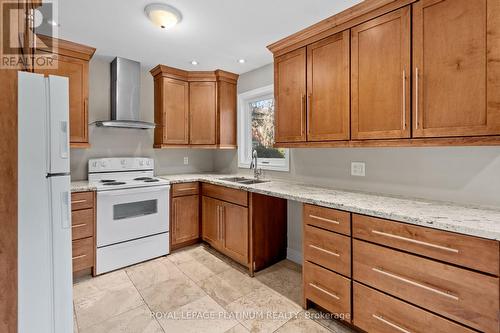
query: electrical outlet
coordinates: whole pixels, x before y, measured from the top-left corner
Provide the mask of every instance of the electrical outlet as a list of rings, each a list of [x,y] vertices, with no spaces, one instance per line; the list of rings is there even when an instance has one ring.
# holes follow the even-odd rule
[[[364,177],[365,175],[366,170],[365,163],[363,162],[351,162],[351,175],[354,176],[359,176]]]
[[[188,165],[189,163],[189,158],[188,157],[184,157],[184,161],[183,159],[184,165]]]

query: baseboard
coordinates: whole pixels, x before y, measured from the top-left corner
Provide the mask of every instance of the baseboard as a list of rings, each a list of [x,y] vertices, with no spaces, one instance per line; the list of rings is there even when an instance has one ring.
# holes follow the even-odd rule
[[[287,259],[300,265],[302,265],[303,259],[302,252],[295,250],[296,249],[287,248]]]

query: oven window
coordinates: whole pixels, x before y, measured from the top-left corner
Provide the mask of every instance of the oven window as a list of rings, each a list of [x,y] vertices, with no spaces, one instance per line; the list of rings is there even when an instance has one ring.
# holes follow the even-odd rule
[[[119,204],[113,206],[113,219],[118,220],[136,217],[154,214],[158,213],[158,200],[148,200],[142,201]]]

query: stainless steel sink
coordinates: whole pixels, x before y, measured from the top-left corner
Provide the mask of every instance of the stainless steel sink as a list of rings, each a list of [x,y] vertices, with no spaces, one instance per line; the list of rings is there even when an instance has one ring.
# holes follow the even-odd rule
[[[220,180],[222,180],[232,182],[237,182],[251,180],[250,178],[242,177],[227,177],[225,178],[220,178]]]
[[[237,183],[244,184],[248,184],[248,185],[252,184],[256,184],[269,182],[269,180],[264,180],[252,179],[248,179],[250,180],[240,181]]]
[[[269,182],[269,180],[262,180],[249,178],[243,177],[228,177],[224,178],[220,178],[220,180],[221,180],[238,183],[241,184],[251,185],[252,184],[256,184]]]

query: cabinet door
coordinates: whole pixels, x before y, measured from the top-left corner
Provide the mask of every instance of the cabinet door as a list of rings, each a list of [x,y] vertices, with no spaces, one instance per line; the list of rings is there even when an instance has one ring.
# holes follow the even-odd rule
[[[203,196],[202,199],[202,238],[216,248],[221,248],[221,241],[222,237],[221,232],[221,217],[222,203],[218,200]]]
[[[248,261],[248,208],[224,202],[222,209],[222,224],[223,228],[222,233],[223,237],[223,246],[226,253],[229,256],[240,263],[246,265]]]
[[[218,87],[219,111],[219,130],[218,141],[219,147],[226,148],[237,148],[237,96],[237,89],[235,84],[223,81],[217,83]]]
[[[162,130],[162,143],[167,144],[189,144],[189,86],[188,82],[166,78],[162,78],[162,93],[160,96],[156,96],[159,100],[155,101],[162,104],[159,109],[162,114],[159,118],[162,119],[162,124],[159,124]]]
[[[211,145],[216,145],[216,82],[191,82],[189,86],[190,101],[189,105],[190,113],[190,144]]]
[[[406,138],[410,137],[410,129],[408,125],[410,118],[410,82],[409,78],[410,62],[410,7],[405,7],[398,10],[374,19],[355,27],[351,31],[351,111],[351,129],[352,139],[377,139]]]
[[[70,142],[72,147],[81,147],[88,146],[88,62],[83,60],[58,55],[58,66],[54,69],[38,69],[34,71],[46,75],[54,75],[69,77],[69,107],[70,129]]]
[[[414,106],[413,137],[421,137],[466,136],[500,134],[500,37],[500,2],[496,0],[423,0],[413,4],[413,31],[414,45],[413,49],[414,73]]]
[[[199,195],[190,195],[192,196],[177,197],[172,199],[172,245],[176,245],[187,241],[194,240],[199,238]]]
[[[349,130],[350,106],[350,85],[349,58],[350,54],[349,45],[349,31],[347,30],[308,46],[307,51],[307,121],[307,141],[349,140],[350,136]]]
[[[306,105],[306,48],[302,48],[279,57],[275,59],[275,102],[276,106],[275,110],[275,142],[302,142],[306,141],[306,116],[305,111]]]

